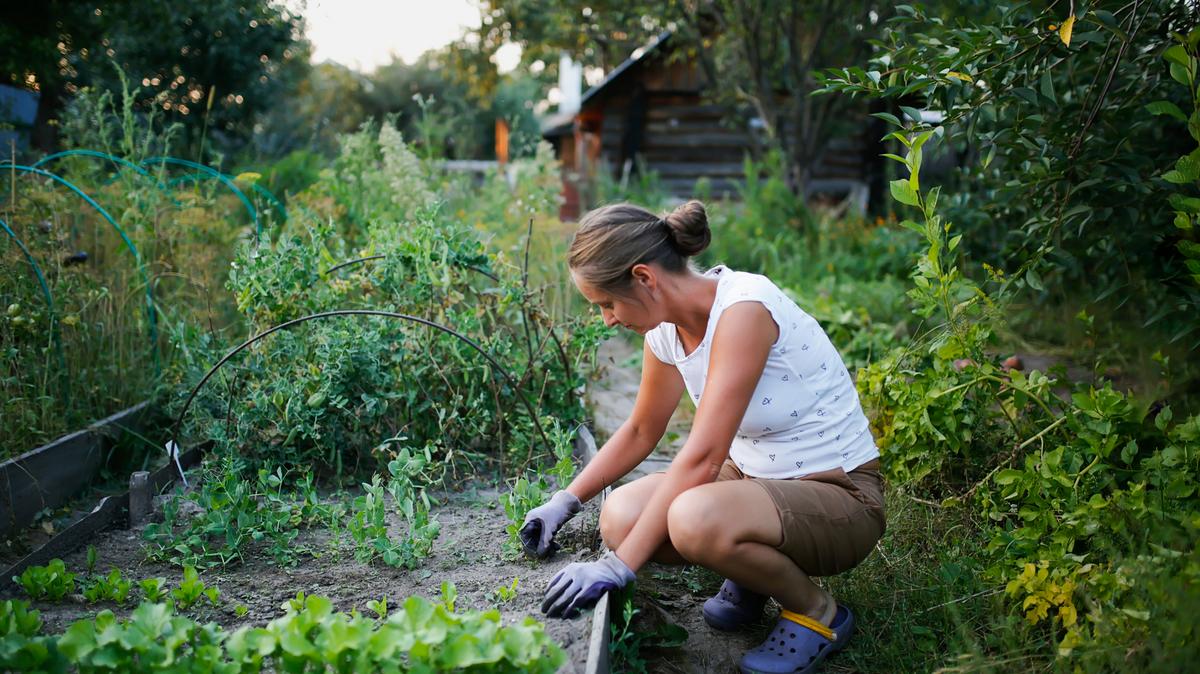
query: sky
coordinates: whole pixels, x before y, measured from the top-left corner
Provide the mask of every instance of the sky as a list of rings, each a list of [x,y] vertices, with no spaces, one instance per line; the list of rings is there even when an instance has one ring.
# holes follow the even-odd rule
[[[397,57],[410,64],[422,53],[429,49],[442,46],[460,37],[464,30],[480,26],[480,10],[472,0],[291,0],[290,7],[301,7],[306,20],[308,37],[313,46],[313,61],[317,63],[330,60],[364,72],[370,72]],[[497,66],[503,73],[514,68],[521,50],[514,45],[503,49],[498,55]]]

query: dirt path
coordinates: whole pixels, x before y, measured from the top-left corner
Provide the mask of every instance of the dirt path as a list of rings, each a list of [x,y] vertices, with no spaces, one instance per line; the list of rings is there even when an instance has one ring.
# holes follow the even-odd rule
[[[648,649],[640,654],[648,660],[647,671],[654,672],[721,673],[734,672],[744,651],[759,645],[773,621],[779,608],[771,606],[763,622],[733,634],[714,630],[704,622],[701,612],[704,601],[718,590],[723,578],[701,567],[676,567],[651,563],[641,570],[633,603],[638,612],[635,616],[633,633],[650,633],[670,622],[687,629],[688,639],[680,648]],[[603,368],[599,380],[589,393],[594,415],[598,442],[602,443],[615,432],[632,411],[640,379],[641,347],[617,336],[601,345],[598,359]],[[693,416],[691,403],[682,399],[668,427],[667,435],[653,454],[619,483],[623,483],[659,470],[664,470],[686,440]],[[622,671],[615,664],[613,672]]]

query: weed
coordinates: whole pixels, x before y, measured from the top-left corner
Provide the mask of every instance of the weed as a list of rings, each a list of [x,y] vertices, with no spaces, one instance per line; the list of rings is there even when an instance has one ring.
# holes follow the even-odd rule
[[[674,648],[686,643],[688,636],[687,630],[676,624],[670,623],[656,625],[652,630],[641,627],[634,629],[634,619],[641,611],[634,606],[632,591],[624,591],[619,595],[620,609],[613,617],[609,649],[613,671],[628,672],[645,674],[647,662],[643,650],[655,648]]]

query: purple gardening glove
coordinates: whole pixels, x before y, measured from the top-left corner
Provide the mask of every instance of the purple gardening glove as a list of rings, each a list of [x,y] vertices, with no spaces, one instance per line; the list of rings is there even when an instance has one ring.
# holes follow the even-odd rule
[[[591,608],[605,592],[624,587],[635,580],[635,574],[613,551],[607,551],[599,560],[592,562],[574,562],[560,570],[551,580],[541,607],[542,611],[550,617],[572,618],[579,610]]]
[[[578,498],[566,490],[560,490],[555,493],[548,502],[529,511],[519,532],[519,536],[527,553],[544,558],[554,553],[560,545],[552,539],[561,526],[581,510],[582,505]]]

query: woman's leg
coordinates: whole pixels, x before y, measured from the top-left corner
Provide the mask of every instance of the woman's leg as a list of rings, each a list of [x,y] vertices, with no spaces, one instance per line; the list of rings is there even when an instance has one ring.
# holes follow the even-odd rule
[[[814,583],[792,559],[777,549],[783,542],[783,526],[776,504],[762,487],[749,480],[732,480],[702,485],[686,491],[674,500],[668,512],[668,529],[673,549],[688,561],[702,565],[753,591],[773,597],[786,609],[809,616],[829,625],[834,617],[836,605],[829,594]]]
[[[616,550],[632,528],[641,514],[654,491],[666,475],[662,472],[645,476],[614,490],[605,501],[600,514],[599,523],[602,538],[609,549]],[[668,564],[684,564],[688,561],[682,557],[668,541],[658,548],[652,557],[653,561]]]

